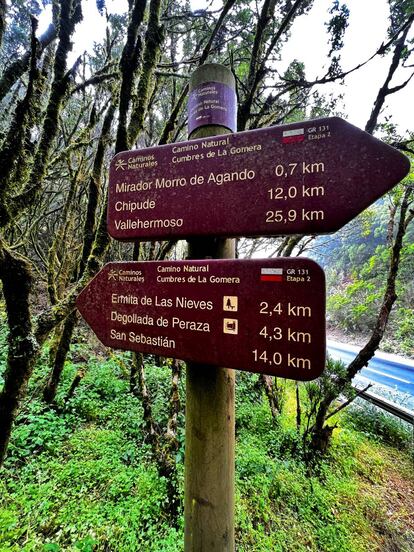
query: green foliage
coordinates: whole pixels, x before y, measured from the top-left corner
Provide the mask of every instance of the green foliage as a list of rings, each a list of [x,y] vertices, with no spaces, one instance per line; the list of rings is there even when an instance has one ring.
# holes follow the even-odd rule
[[[338,0],[334,0],[333,4],[329,11],[332,17],[326,25],[328,31],[330,35],[330,43],[331,47],[328,55],[329,57],[334,52],[338,51],[344,46],[343,39],[346,29],[349,25],[348,20],[350,13],[348,8],[345,3],[340,6]]]
[[[333,283],[337,281],[337,275],[350,275],[370,258],[374,253],[377,246],[384,243],[385,237],[387,213],[386,206],[380,202],[369,208],[339,231],[331,236],[321,236],[317,238],[316,258],[321,265],[326,269],[329,283]]]
[[[317,260],[324,266],[327,276],[327,314],[330,325],[358,335],[368,333],[373,329],[384,294],[389,268],[391,234],[395,234],[399,216],[398,206],[404,192],[405,182],[388,193],[386,198],[378,202],[332,237],[317,238]],[[409,356],[414,355],[412,324],[412,315],[414,304],[414,291],[412,274],[414,270],[414,226],[411,221],[407,228],[401,254],[398,276],[396,284],[397,300],[390,316],[384,340],[381,345],[383,349],[405,354]],[[406,185],[412,181],[412,175],[406,178]]]
[[[306,426],[309,427],[313,424],[315,415],[318,410],[319,404],[328,397],[338,397],[338,380],[339,381],[346,378],[347,366],[340,360],[335,360],[328,355],[325,368],[320,377],[312,381],[304,383],[301,387],[303,408],[305,406],[305,416],[307,419]],[[346,385],[342,392],[349,397],[355,395],[351,385]],[[340,390],[342,385],[339,385]]]
[[[29,411],[22,412],[18,417],[10,446],[9,455],[9,462],[19,462],[42,451],[46,451],[53,455],[56,448],[72,433],[74,420],[68,415],[59,416],[56,412],[45,407],[40,400],[35,399],[31,402]]]
[[[128,552],[132,550],[160,550],[159,546],[165,546],[164,551],[180,551],[180,538],[175,530],[170,528],[161,515],[161,508],[165,493],[165,482],[158,478],[155,468],[141,460],[126,466],[125,459],[133,447],[138,458],[137,448],[118,431],[95,428],[85,428],[74,435],[57,453],[55,459],[41,454],[36,464],[29,463],[21,470],[19,481],[9,481],[6,486],[10,498],[6,500],[7,526],[1,525],[0,533],[3,545],[9,546],[11,550],[20,550],[17,544],[23,534],[30,534],[30,550],[40,549],[41,545],[58,546],[60,550],[86,550],[93,545],[93,550],[116,550]],[[19,521],[16,516],[16,504],[19,511]],[[12,496],[13,506],[8,502]]]
[[[412,426],[409,424],[374,406],[358,400],[346,411],[344,418],[344,422],[347,426],[363,433],[373,439],[395,447],[401,450],[407,450],[414,453],[414,443],[412,439]]]
[[[414,309],[401,307],[396,310],[395,323],[395,335],[398,339],[401,351],[407,355],[413,356],[414,352]]]
[[[0,392],[3,385],[3,374],[6,367],[7,349],[7,338],[8,334],[6,321],[5,308],[4,304],[0,299]]]
[[[157,470],[151,461],[143,430],[142,409],[139,401],[129,393],[129,382],[125,375],[127,354],[105,360],[91,358],[84,378],[70,401],[66,404],[64,400],[77,368],[70,360],[66,363],[57,399],[58,410],[47,408],[38,397],[25,402],[13,434],[5,469],[7,474],[0,484],[0,550],[21,551],[55,550],[72,552],[114,550],[122,552],[137,550],[176,552],[182,550],[182,533],[171,527],[163,514],[163,505],[166,499],[166,481],[158,476]],[[149,367],[151,385],[165,387],[169,368]],[[47,367],[41,362],[36,367],[30,390],[35,395],[47,377]],[[69,356],[76,358],[80,345],[76,345]],[[42,361],[47,362],[47,350]]]
[[[47,376],[47,350],[36,368],[30,388],[30,399],[24,405],[13,436],[10,454],[0,480],[0,550],[11,552],[65,551],[122,552],[178,552],[183,550],[183,521],[180,517],[178,529],[173,528],[162,513],[166,498],[166,480],[159,477],[147,444],[140,401],[129,393],[128,353],[120,353],[107,359],[92,358],[79,342],[72,350],[64,369],[57,399],[58,410],[46,408],[40,400],[42,385]],[[236,391],[236,549],[241,551],[366,552],[380,548],[382,541],[377,529],[387,523],[387,530],[402,551],[406,540],[394,523],[387,521],[387,510],[382,508],[382,496],[363,492],[360,482],[361,477],[380,486],[387,465],[380,445],[372,444],[371,429],[362,434],[356,431],[357,426],[368,428],[368,424],[354,416],[337,421],[343,427],[334,434],[331,450],[313,474],[302,460],[301,436],[295,426],[295,386],[288,382],[283,413],[275,424],[257,375],[238,373]],[[152,362],[145,366],[148,388],[154,400],[154,416],[163,424],[166,419],[168,405],[166,399],[170,370],[168,366],[159,367]],[[301,386],[302,398],[310,405],[330,389],[332,374],[341,375],[344,365],[328,362],[328,372],[317,381]],[[67,391],[78,368],[75,359],[89,357],[86,374],[71,400],[65,404]],[[184,420],[181,413],[179,461],[184,461]],[[402,441],[390,433],[383,440],[401,448]],[[180,494],[183,492],[183,472],[179,469]],[[182,398],[186,395],[181,382]]]
[[[8,6],[7,17],[7,22],[5,36],[5,43],[2,48],[0,56],[0,69],[12,62],[27,48],[30,42],[30,15],[39,16],[41,9],[38,0],[15,0]]]
[[[381,298],[383,290],[376,288],[374,284],[362,279],[348,284],[343,290],[328,297],[327,304],[327,308],[329,312],[329,317],[346,330],[358,331],[370,329],[373,327]]]
[[[414,10],[414,0],[389,0],[390,10],[390,25],[388,31],[390,36],[397,31],[402,24],[404,20],[404,16],[408,14],[412,14]]]
[[[361,444],[360,440],[356,442],[351,433],[343,433],[338,447],[335,439],[332,459],[321,465],[321,475],[317,477],[308,475],[305,466],[300,462],[280,456],[276,458],[269,458],[258,441],[244,442],[239,449],[239,460],[237,472],[237,484],[239,492],[237,511],[238,523],[238,550],[273,551],[353,551],[372,550],[372,529],[364,514],[368,501],[358,495],[358,482],[349,475],[349,458],[354,459],[355,452]]]

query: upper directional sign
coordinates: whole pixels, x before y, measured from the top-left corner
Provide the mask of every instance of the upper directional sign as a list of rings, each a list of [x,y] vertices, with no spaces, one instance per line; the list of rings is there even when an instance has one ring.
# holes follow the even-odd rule
[[[302,258],[279,258],[268,260],[230,260],[139,262],[111,263],[103,268],[78,297],[77,305],[81,313],[102,342],[111,347],[144,352],[254,372],[262,372],[298,380],[309,380],[318,377],[324,368],[326,347],[325,338],[325,280],[323,271],[315,262]]]
[[[339,118],[334,117],[315,120],[121,153],[112,160],[110,170],[108,220],[108,230],[111,236],[120,240],[184,238],[209,235],[226,236],[241,236],[328,233],[339,229],[394,186],[409,172],[409,160],[400,152]]]

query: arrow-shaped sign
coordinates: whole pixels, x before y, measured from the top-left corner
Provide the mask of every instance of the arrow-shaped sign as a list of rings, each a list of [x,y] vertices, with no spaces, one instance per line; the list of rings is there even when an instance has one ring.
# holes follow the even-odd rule
[[[81,313],[103,344],[110,347],[155,354],[203,363],[280,376],[297,380],[309,380],[321,375],[325,361],[325,280],[323,270],[314,262],[304,258],[279,258],[270,260],[233,260],[120,263],[110,263],[103,268],[78,297],[77,306]]]
[[[184,238],[209,235],[228,236],[241,236],[326,233],[335,231],[351,220],[400,181],[409,172],[409,161],[403,154],[340,118],[332,117],[145,149],[120,153],[111,161],[109,189],[108,230],[111,236],[119,240]]]

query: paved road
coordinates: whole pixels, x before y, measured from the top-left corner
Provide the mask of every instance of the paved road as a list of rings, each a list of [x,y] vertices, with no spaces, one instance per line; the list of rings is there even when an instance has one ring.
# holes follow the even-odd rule
[[[364,381],[370,381],[398,392],[398,398],[394,398],[395,402],[399,402],[399,399],[404,399],[404,406],[414,410],[414,361],[410,360],[394,355],[378,352],[365,368],[361,370],[359,378]],[[342,359],[346,364],[353,360],[360,348],[354,346],[334,341],[328,340],[328,353],[335,359]]]

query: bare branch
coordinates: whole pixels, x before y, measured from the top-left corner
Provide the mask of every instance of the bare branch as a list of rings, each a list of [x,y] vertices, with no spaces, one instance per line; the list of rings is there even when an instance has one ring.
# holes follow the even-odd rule
[[[12,87],[28,69],[30,64],[31,53],[29,49],[23,56],[23,57],[17,60],[6,69],[0,80],[0,101],[2,100]],[[57,32],[55,27],[52,23],[43,35],[38,39],[40,48],[39,47],[38,57],[47,47],[57,36]]]
[[[352,397],[343,403],[328,415],[327,415],[325,419],[327,422],[327,420],[335,415],[348,406],[357,398],[365,392],[370,388],[373,386],[370,382],[364,389],[360,390]]]

